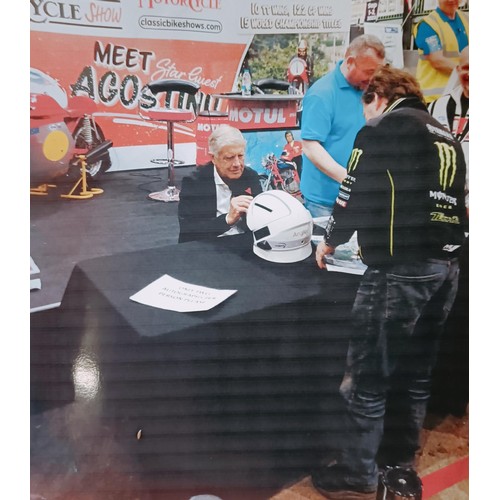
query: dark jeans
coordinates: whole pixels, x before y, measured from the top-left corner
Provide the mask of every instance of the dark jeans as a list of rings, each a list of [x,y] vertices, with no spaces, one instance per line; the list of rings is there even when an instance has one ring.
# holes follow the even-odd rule
[[[411,466],[419,447],[420,435],[430,394],[431,374],[438,354],[440,334],[456,296],[459,273],[458,260],[429,260],[421,262],[397,265],[382,269],[368,268],[359,287],[353,308],[353,332],[348,351],[346,372],[340,390],[347,403],[350,432],[339,458],[338,472],[343,471],[338,484],[348,484],[357,487],[376,486],[378,479],[378,462],[383,459],[385,465]]]

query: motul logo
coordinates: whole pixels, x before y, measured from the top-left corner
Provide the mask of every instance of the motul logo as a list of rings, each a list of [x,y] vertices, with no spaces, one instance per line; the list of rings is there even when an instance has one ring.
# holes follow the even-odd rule
[[[198,122],[197,129],[198,131],[205,132],[211,132],[213,131],[221,125],[219,124],[199,123]]]
[[[233,122],[261,124],[269,125],[286,123],[286,121],[283,108],[272,108],[256,107],[251,109],[247,107],[238,108],[230,110],[229,115],[229,121]]]

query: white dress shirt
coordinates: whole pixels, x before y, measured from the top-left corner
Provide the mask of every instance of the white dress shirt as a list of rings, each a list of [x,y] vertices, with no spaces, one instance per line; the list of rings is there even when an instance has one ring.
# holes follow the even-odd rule
[[[216,168],[214,166],[214,179],[216,187],[217,209],[217,216],[224,214],[228,214],[230,206],[230,202],[232,195],[232,193],[228,185],[224,183],[224,182],[218,173]],[[218,236],[223,236],[235,234],[243,233],[243,230],[238,227],[237,225],[233,225],[229,230]]]

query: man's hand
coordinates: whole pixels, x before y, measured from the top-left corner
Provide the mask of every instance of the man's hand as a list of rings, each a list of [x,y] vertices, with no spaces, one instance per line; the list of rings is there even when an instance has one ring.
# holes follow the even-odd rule
[[[237,223],[241,219],[242,214],[246,213],[253,198],[252,196],[246,195],[242,195],[231,198],[230,205],[229,211],[226,217],[226,222],[231,226]]]
[[[323,259],[326,255],[334,253],[335,249],[336,248],[328,245],[323,241],[322,241],[317,245],[315,257],[317,264],[320,269],[325,269],[326,265]]]

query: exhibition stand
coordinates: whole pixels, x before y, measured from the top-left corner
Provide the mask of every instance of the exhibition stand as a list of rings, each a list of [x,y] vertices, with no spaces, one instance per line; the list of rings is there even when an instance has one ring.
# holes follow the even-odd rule
[[[177,244],[179,225],[177,203],[157,204],[149,200],[178,202],[182,180],[212,159],[207,147],[210,134],[223,123],[241,130],[247,142],[245,165],[273,180],[272,165],[282,179],[273,188],[285,187],[286,172],[295,197],[301,198],[299,169],[279,170],[278,160],[287,144],[286,130],[301,141],[302,94],[294,93],[306,89],[303,62],[308,60],[307,86],[314,84],[342,59],[354,33],[362,31],[383,36],[389,60],[396,64],[402,51],[401,28],[413,24],[409,2],[381,2],[376,20],[362,19],[352,0],[310,0],[278,4],[269,0],[231,2],[142,0],[132,3],[110,2],[31,2],[30,9],[30,143],[31,245],[30,288],[33,292],[30,318],[31,496],[43,498],[110,498],[142,498],[168,498],[168,491],[199,489],[202,493],[233,488],[246,491],[284,488],[329,459],[344,435],[344,403],[339,393],[351,331],[350,313],[361,276],[318,269],[313,253],[300,262],[285,264],[265,261],[254,254],[250,234]],[[463,265],[460,289],[444,335],[429,408],[437,414],[461,413],[468,404],[468,272]],[[210,310],[178,313],[131,299],[164,275],[194,286],[236,291]],[[149,489],[122,494],[137,479]],[[247,96],[240,91],[245,71],[250,79]],[[428,491],[437,491],[442,479],[430,478]],[[301,84],[288,77],[299,64]],[[300,60],[297,51],[306,45],[309,53]],[[455,469],[463,475],[464,463]]]

